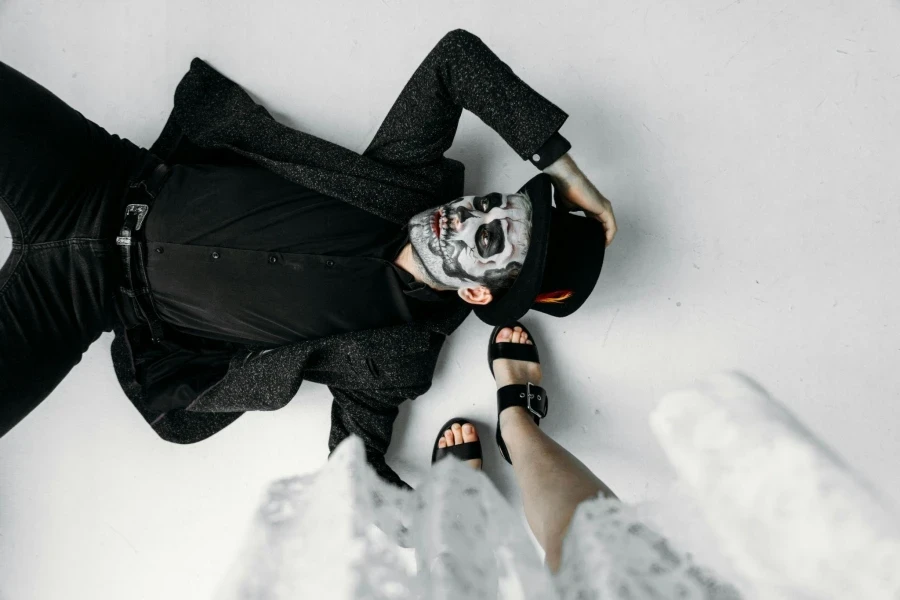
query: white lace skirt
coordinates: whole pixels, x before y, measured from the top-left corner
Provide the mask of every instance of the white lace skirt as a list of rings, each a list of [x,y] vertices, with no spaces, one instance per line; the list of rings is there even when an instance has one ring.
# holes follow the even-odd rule
[[[643,521],[646,512],[614,500],[596,499],[583,502],[576,511],[564,542],[561,569],[553,576],[543,564],[518,511],[511,508],[484,474],[450,458],[439,463],[416,491],[401,490],[382,482],[366,463],[362,441],[352,437],[340,445],[326,465],[316,473],[274,483],[254,522],[250,537],[220,589],[219,600],[452,598],[457,599],[531,598],[542,599],[729,599],[742,597],[735,586],[717,579]],[[651,418],[652,427],[683,481],[696,491],[699,506],[740,575],[743,597],[900,599],[900,531],[896,514],[791,416],[750,381],[731,375],[714,378],[692,390],[669,395]]]

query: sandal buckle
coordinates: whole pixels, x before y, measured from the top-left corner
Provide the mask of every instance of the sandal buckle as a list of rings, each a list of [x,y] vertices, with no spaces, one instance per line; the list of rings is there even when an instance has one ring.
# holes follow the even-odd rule
[[[528,411],[540,419],[544,419],[548,413],[548,400],[546,396],[546,392],[538,386],[534,386],[536,389],[534,393],[532,391],[532,382],[526,382],[526,404]]]

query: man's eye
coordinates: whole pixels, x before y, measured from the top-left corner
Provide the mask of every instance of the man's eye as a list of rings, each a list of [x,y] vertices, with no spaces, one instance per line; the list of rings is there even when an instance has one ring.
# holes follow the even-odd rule
[[[488,244],[490,240],[490,235],[487,229],[486,229],[482,232],[481,237],[482,248],[487,248]]]
[[[474,204],[475,208],[480,211],[485,213],[502,204],[502,194],[496,193],[491,193],[486,196],[478,197]]]

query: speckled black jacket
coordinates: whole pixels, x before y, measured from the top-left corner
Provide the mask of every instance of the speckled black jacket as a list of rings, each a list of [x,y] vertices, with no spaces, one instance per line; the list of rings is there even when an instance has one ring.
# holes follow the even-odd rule
[[[363,155],[278,123],[241,88],[197,58],[176,89],[174,108],[152,152],[169,164],[251,160],[295,182],[340,199],[392,221],[405,224],[413,214],[463,195],[464,165],[443,155],[452,143],[462,109],[470,110],[496,131],[524,159],[531,159],[563,124],[567,115],[524,83],[478,37],[459,29],[444,36],[414,73]],[[401,483],[384,461],[399,403],[428,391],[442,344],[470,313],[463,306],[450,317],[340,335],[262,351],[194,339],[170,331],[163,342],[155,345],[138,329],[117,328],[112,350],[116,373],[127,395],[161,438],[178,443],[193,443],[209,437],[249,410],[273,410],[283,407],[294,397],[304,379],[328,385],[334,396],[330,449],[352,433],[363,438],[370,461],[384,478]],[[202,370],[188,357],[181,375],[149,386],[142,367],[155,361],[203,355]],[[192,399],[187,409],[159,410],[166,394],[189,394]]]

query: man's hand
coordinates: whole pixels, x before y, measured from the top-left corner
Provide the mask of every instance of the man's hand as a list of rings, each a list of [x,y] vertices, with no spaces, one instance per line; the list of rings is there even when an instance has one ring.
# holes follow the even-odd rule
[[[606,247],[611,244],[616,234],[617,228],[611,202],[601,194],[579,169],[570,155],[567,153],[543,170],[552,177],[552,179],[563,199],[561,208],[568,210],[583,210],[587,216],[597,219],[603,225],[606,235]]]

